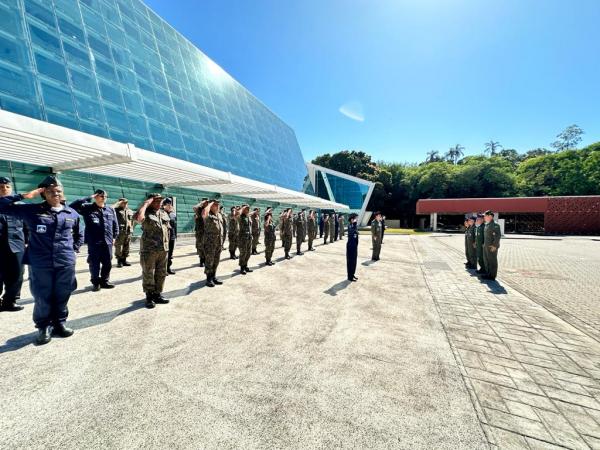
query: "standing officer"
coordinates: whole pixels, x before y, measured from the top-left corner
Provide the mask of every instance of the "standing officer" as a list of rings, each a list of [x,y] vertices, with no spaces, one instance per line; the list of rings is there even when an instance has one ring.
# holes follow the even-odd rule
[[[116,214],[112,207],[105,205],[108,197],[107,192],[98,188],[93,195],[73,201],[69,206],[75,210],[83,217],[85,225],[85,241],[88,247],[88,256],[87,260],[91,277],[92,289],[95,293],[102,288],[111,289],[116,287],[109,282],[112,260],[113,245],[119,233],[119,227]]]
[[[230,207],[230,214],[228,220],[228,240],[229,242],[228,247],[230,255],[230,259],[234,260],[238,258],[235,254],[238,243],[239,226],[238,222],[239,210],[237,207]]]
[[[303,223],[303,228],[304,232],[303,237],[303,241],[301,242],[305,242],[307,239],[307,223],[306,210],[302,208],[301,215]]]
[[[252,255],[258,255],[257,247],[259,243],[260,229],[260,209],[255,207],[251,215],[251,219],[252,241]]]
[[[340,213],[338,218],[339,232],[339,239],[342,240],[345,234],[344,223],[344,216],[341,214]]]
[[[117,267],[132,266],[127,260],[129,253],[131,238],[133,231],[133,211],[128,208],[128,200],[125,198],[120,198],[117,203],[113,207],[116,214],[119,227],[119,232],[115,242],[115,254],[117,261]]]
[[[292,208],[287,208],[286,213],[282,216],[282,220],[280,224],[282,228],[283,238],[284,245],[285,259],[291,259],[289,253],[292,245],[293,235],[293,213]]]
[[[207,278],[206,287],[214,287],[223,283],[216,278],[216,273],[220,260],[220,256],[222,249],[222,237],[223,233],[222,226],[222,219],[219,213],[219,204],[218,200],[212,199],[203,210],[204,230],[204,252],[206,260],[205,273]]]
[[[327,244],[327,240],[329,236],[329,218],[328,214],[323,214],[323,219],[322,217],[323,223],[323,227],[324,245],[326,245]]]
[[[310,251],[314,251],[313,242],[316,236],[316,222],[314,210],[310,210],[308,215],[307,222],[308,249]]]
[[[477,267],[476,247],[475,226],[475,217],[471,216],[467,220],[467,227],[465,232],[466,244],[466,249],[468,261],[467,269],[476,269]]]
[[[321,212],[319,215],[319,238],[323,238],[325,220],[324,219],[325,215]]]
[[[385,222],[386,216],[384,215],[382,215],[381,222],[381,244],[383,244],[383,239],[385,232],[386,227]]]
[[[302,213],[298,213],[295,219],[296,229],[296,244],[297,250],[296,255],[303,255],[301,248],[304,238],[305,232],[304,225],[304,221],[302,215]]]
[[[464,245],[466,262],[464,263],[466,268],[469,268],[470,263],[469,260],[469,251],[467,239],[469,223],[467,218],[466,215],[463,223],[464,227]]]
[[[226,250],[224,245],[227,238],[227,233],[228,223],[226,215],[224,210],[224,206],[220,205],[219,213],[221,221],[223,233],[222,234],[222,250]]]
[[[339,214],[335,213],[334,216],[334,241],[337,241],[339,236],[339,222],[338,220]]]
[[[274,224],[271,211],[265,214],[264,223],[265,252],[266,265],[271,266],[275,264],[272,261],[272,256],[274,251],[276,238],[275,224]]]
[[[484,215],[480,213],[477,214],[475,229],[476,238],[475,239],[476,243],[476,247],[477,261],[479,265],[479,269],[477,271],[478,274],[484,274],[488,272],[485,267],[483,251],[484,245]]]
[[[381,258],[379,258],[381,247],[381,212],[375,212],[374,217],[371,224],[372,244],[373,247],[372,258],[373,261],[377,261]]]
[[[4,295],[0,303],[0,311],[19,311],[24,309],[23,305],[18,305],[16,302],[20,297],[21,288],[23,280],[23,258],[25,250],[25,234],[23,220],[9,215],[0,214],[0,295],[4,290]],[[10,179],[6,177],[0,177],[0,197],[12,196],[12,184]]]
[[[33,321],[38,329],[37,344],[42,345],[50,342],[52,335],[56,334],[62,337],[70,337],[74,331],[64,325],[68,315],[68,302],[71,294],[76,288],[75,267],[76,255],[83,241],[79,228],[79,216],[76,211],[64,205],[63,188],[55,176],[48,176],[39,184],[38,188],[25,194],[0,196],[0,213],[22,219],[30,231],[28,244],[24,256],[24,263],[29,265],[30,289],[34,299]],[[29,204],[18,203],[24,199],[31,199],[40,194],[44,199],[43,203]]]
[[[161,304],[169,303],[169,300],[162,296],[165,278],[167,274],[166,270],[169,241],[170,217],[161,207],[163,197],[157,193],[151,193],[134,215],[134,220],[141,224],[142,232],[140,243],[140,263],[142,267],[143,283],[143,289],[146,295],[146,308],[154,308],[156,303]]]
[[[356,219],[357,219],[357,214],[353,213],[349,215],[348,239],[346,248],[347,270],[348,280],[355,283],[358,279],[355,274],[357,263],[357,255],[359,236]]]
[[[287,211],[287,209],[281,212],[279,216],[279,225],[278,223],[279,229],[279,234],[281,243],[281,247],[283,248],[285,244],[284,245],[283,228],[283,218]]]
[[[204,235],[204,230],[203,209],[207,206],[208,200],[207,198],[203,198],[201,202],[194,206],[193,208],[195,212],[195,243],[197,251],[200,261],[200,267],[204,267],[205,262],[204,247],[203,241]]]
[[[336,224],[335,211],[331,211],[333,212],[329,215],[328,221],[329,229],[329,233],[330,243],[333,243],[335,240],[335,228]]]
[[[238,240],[240,252],[239,259],[240,273],[244,275],[247,273],[252,271],[248,266],[248,262],[251,254],[252,246],[252,241],[251,226],[249,214],[249,205],[243,204],[240,210],[240,214],[238,218],[239,233]]]
[[[500,244],[501,234],[500,226],[494,220],[494,214],[491,210],[487,210],[484,214],[485,227],[484,230],[484,262],[487,272],[482,278],[491,280],[495,280],[497,275],[498,265],[497,257]]]
[[[165,198],[163,202],[163,207],[164,211],[168,214],[169,218],[169,223],[170,227],[169,232],[169,243],[167,259],[167,274],[172,275],[176,273],[172,270],[173,254],[176,243],[177,237],[177,217],[173,205],[172,198]]]

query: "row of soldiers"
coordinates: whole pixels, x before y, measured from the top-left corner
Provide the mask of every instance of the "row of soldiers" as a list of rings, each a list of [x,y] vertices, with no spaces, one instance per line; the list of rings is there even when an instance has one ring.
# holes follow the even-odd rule
[[[491,210],[487,210],[484,214],[479,213],[475,215],[468,216],[464,221],[465,231],[465,254],[466,258],[465,267],[474,271],[484,279],[495,280],[497,275],[498,267],[498,250],[500,246],[501,234],[501,230],[499,225],[494,219],[494,214]]]

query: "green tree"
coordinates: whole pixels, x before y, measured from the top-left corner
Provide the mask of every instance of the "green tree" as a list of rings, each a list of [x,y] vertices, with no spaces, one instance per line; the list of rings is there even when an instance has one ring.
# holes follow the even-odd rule
[[[431,151],[427,152],[427,157],[425,161],[426,163],[430,163],[437,162],[441,161],[441,159],[439,151],[435,150],[429,150]]]
[[[574,124],[568,127],[559,134],[557,136],[557,140],[550,145],[558,151],[558,152],[566,150],[575,149],[582,139],[581,137],[585,132],[578,126]]]
[[[491,156],[495,156],[502,147],[502,145],[497,141],[489,140],[491,141],[484,143],[485,147],[484,154]]]
[[[445,156],[447,161],[449,161],[453,163],[453,164],[457,164],[458,160],[464,155],[464,152],[463,152],[465,148],[459,144],[454,145],[456,146],[451,147],[448,151]]]

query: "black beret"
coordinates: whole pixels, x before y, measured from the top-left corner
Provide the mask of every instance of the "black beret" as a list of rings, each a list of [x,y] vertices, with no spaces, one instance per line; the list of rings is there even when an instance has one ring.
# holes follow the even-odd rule
[[[106,197],[107,193],[105,190],[101,189],[96,189],[94,193],[94,194],[101,195],[105,195]]]
[[[46,188],[53,185],[59,186],[63,186],[62,185],[55,175],[50,175],[46,177],[45,177],[42,181],[38,186],[38,188]]]
[[[10,179],[6,177],[0,177],[0,184],[12,184],[12,183]]]

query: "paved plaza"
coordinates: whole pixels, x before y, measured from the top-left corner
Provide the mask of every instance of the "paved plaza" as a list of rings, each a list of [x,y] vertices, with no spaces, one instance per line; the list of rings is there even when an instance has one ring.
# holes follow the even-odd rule
[[[5,375],[1,380],[0,448],[298,448],[505,449],[600,448],[600,338],[597,333],[600,318],[600,242],[589,239],[503,239],[498,282],[482,282],[463,269],[462,235],[386,236],[381,261],[371,264],[369,236],[361,236],[357,284],[345,281],[345,242],[317,246],[317,250],[285,262],[278,247],[275,267],[265,267],[263,254],[250,258],[252,273],[242,277],[233,262],[223,258],[218,272],[225,285],[207,289],[191,241],[182,240],[176,251],[175,275],[167,278],[165,294],[172,302],[147,311],[144,306],[139,265],[113,270],[114,291],[90,292],[84,255],[78,260],[78,289],[71,301],[69,325],[76,329],[75,336],[35,348],[31,319],[32,300],[27,288],[23,293],[24,313],[0,313],[0,369]]]

